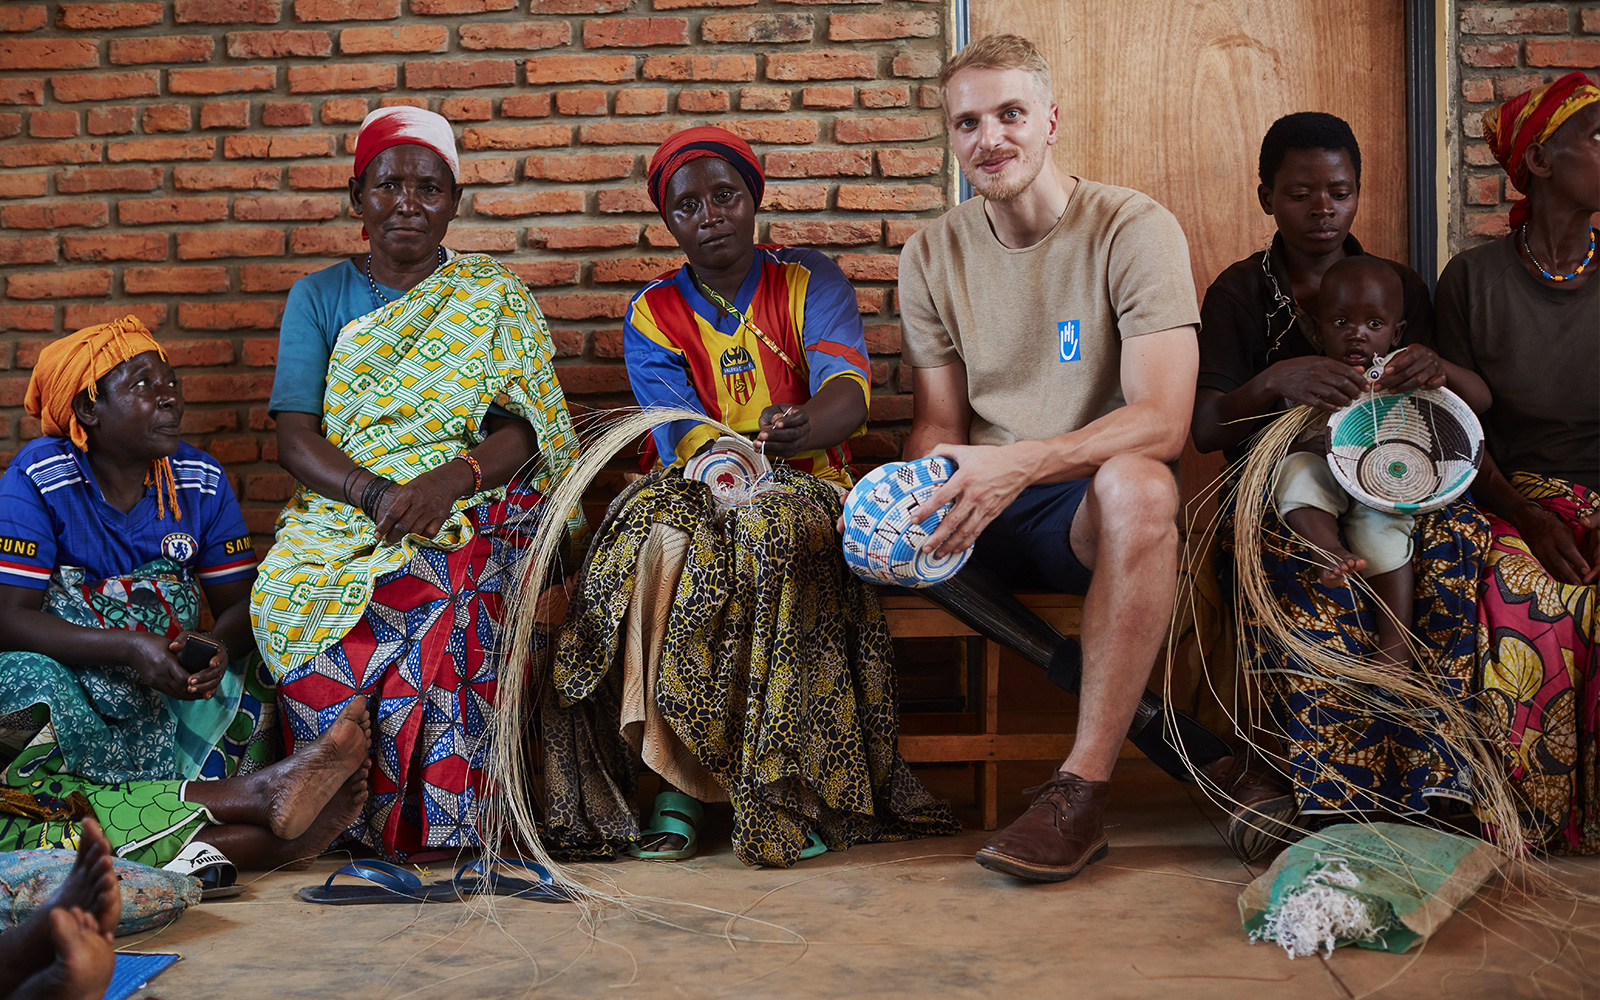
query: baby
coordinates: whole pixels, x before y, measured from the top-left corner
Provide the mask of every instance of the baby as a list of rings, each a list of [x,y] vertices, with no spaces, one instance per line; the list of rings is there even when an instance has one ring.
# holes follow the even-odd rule
[[[1412,516],[1375,510],[1349,496],[1334,476],[1326,460],[1327,426],[1325,421],[1308,429],[1277,467],[1274,495],[1280,515],[1293,531],[1327,555],[1317,557],[1322,583],[1333,586],[1343,583],[1348,573],[1360,573],[1383,606],[1378,609],[1378,663],[1408,669],[1414,664],[1407,632],[1413,615]],[[1402,283],[1396,271],[1378,258],[1355,256],[1336,263],[1324,276],[1319,290],[1319,331],[1325,356],[1351,365],[1363,372],[1398,346],[1405,329]],[[1489,405],[1489,389],[1478,375],[1442,360],[1447,386],[1475,411],[1481,413]]]

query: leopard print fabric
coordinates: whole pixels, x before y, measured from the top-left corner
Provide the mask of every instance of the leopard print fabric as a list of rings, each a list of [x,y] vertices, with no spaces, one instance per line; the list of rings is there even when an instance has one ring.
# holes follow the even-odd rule
[[[617,728],[618,656],[640,548],[655,522],[688,531],[691,545],[676,589],[656,686],[656,704],[675,733],[726,790],[734,808],[734,852],[747,864],[789,867],[814,829],[831,848],[957,832],[959,828],[947,804],[932,798],[899,755],[896,681],[889,634],[873,591],[847,571],[833,527],[842,507],[835,489],[810,476],[781,468],[774,488],[746,506],[718,510],[704,484],[658,473],[618,500],[593,542],[589,564],[559,637],[550,690],[544,698],[548,837],[553,846],[587,856],[607,856],[639,836],[631,801],[637,765]]]

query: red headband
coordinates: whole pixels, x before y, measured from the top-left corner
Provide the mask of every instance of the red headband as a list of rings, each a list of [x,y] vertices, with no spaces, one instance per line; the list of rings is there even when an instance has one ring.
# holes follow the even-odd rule
[[[647,173],[648,193],[656,208],[665,216],[663,205],[665,190],[673,175],[690,161],[703,157],[716,157],[730,163],[744,180],[758,209],[763,196],[765,181],[760,164],[748,143],[731,132],[714,126],[698,126],[675,134],[660,146],[651,159]]]

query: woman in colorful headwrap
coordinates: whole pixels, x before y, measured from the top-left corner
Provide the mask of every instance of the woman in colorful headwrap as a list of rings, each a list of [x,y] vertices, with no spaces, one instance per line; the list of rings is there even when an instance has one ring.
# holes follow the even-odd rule
[[[1348,124],[1332,114],[1302,111],[1274,121],[1261,142],[1257,202],[1277,225],[1270,247],[1224,269],[1206,291],[1201,313],[1200,370],[1191,432],[1200,452],[1221,451],[1231,464],[1245,458],[1250,438],[1288,405],[1310,405],[1332,414],[1368,390],[1361,372],[1341,360],[1324,357],[1316,320],[1323,277],[1339,260],[1368,254],[1351,233],[1360,201],[1360,147]],[[1411,815],[1464,808],[1472,799],[1474,781],[1458,734],[1433,712],[1423,726],[1385,709],[1366,687],[1334,678],[1256,622],[1245,627],[1237,662],[1260,686],[1270,715],[1261,727],[1281,741],[1281,756],[1269,744],[1235,789],[1223,788],[1235,800],[1226,836],[1238,855],[1249,861],[1280,845],[1277,835],[1299,815],[1310,825],[1353,814]],[[1409,626],[1437,685],[1464,697],[1473,667],[1475,581],[1488,537],[1483,520],[1464,499],[1415,520],[1411,569],[1416,593]],[[1235,539],[1231,500],[1218,531],[1223,575],[1221,593],[1231,600],[1236,561],[1259,560],[1273,594],[1295,623],[1297,638],[1329,655],[1366,659],[1378,650],[1379,612],[1358,587],[1322,582],[1309,546],[1283,524],[1271,502],[1264,505],[1260,540]],[[1444,385],[1444,368],[1432,347],[1433,316],[1426,285],[1410,267],[1385,259],[1402,283],[1406,349],[1391,360],[1377,386],[1392,393]],[[1234,670],[1226,656],[1218,669]]]
[[[371,250],[296,281],[285,306],[271,410],[277,422],[280,463],[299,479],[251,597],[262,656],[278,678],[290,749],[318,734],[351,698],[372,699],[377,725],[371,801],[351,834],[388,856],[403,858],[428,849],[477,847],[481,776],[496,685],[495,662],[503,583],[539,511],[539,494],[576,454],[576,436],[551,364],[553,351],[545,321],[521,280],[487,255],[450,255],[442,243],[462,195],[453,132],[441,115],[397,106],[368,114],[359,132],[349,195]],[[538,472],[513,485],[519,471],[535,462]]]
[[[272,866],[320,853],[340,830],[311,826],[350,778],[365,751],[364,718],[339,724],[340,732],[302,760],[270,767],[277,741],[271,687],[259,678],[247,598],[257,567],[251,540],[226,476],[216,460],[178,438],[184,405],[176,376],[149,332],[132,316],[66,336],[43,349],[31,375],[25,405],[45,434],[20,450],[0,480],[0,610],[0,749],[0,851],[69,843],[82,816],[97,814],[119,854],[156,865],[168,863],[198,835],[242,866]],[[189,641],[212,643],[196,664],[180,656]],[[202,590],[216,623],[209,633],[199,631]],[[346,811],[365,783],[361,776],[330,815]],[[271,815],[292,799],[294,816]]]
[[[756,244],[756,215],[765,185],[759,164],[746,142],[718,127],[681,131],[657,150],[648,169],[649,194],[688,260],[635,295],[626,318],[624,348],[632,389],[642,405],[696,409],[755,439],[780,466],[747,503],[719,508],[706,484],[681,477],[679,467],[720,433],[690,420],[657,427],[652,444],[669,470],[642,479],[617,500],[597,534],[557,648],[552,696],[544,705],[548,834],[558,846],[608,855],[625,846],[638,858],[679,859],[694,855],[704,801],[732,801],[735,852],[746,863],[779,866],[853,844],[954,831],[953,816],[921,787],[897,752],[897,711],[889,637],[874,596],[844,565],[834,525],[848,478],[846,439],[863,429],[871,380],[854,292],[832,261],[814,250]],[[641,830],[631,805],[637,759],[664,779],[652,815]]]
[[[1600,88],[1576,71],[1484,113],[1484,138],[1521,197],[1511,210],[1509,235],[1459,254],[1446,265],[1437,287],[1438,344],[1441,355],[1481,374],[1495,398],[1482,420],[1492,466],[1473,489],[1477,503],[1495,517],[1478,611],[1479,709],[1492,726],[1523,808],[1522,823],[1529,842],[1552,850],[1600,853],[1600,654],[1600,427],[1600,268],[1591,218],[1600,208]]]

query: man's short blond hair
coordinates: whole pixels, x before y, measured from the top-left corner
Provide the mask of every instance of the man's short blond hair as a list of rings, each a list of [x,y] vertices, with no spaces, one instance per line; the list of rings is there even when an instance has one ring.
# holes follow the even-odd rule
[[[1047,102],[1053,102],[1051,68],[1041,53],[1028,39],[1012,34],[996,34],[971,42],[946,63],[939,77],[941,96],[949,80],[960,70],[970,68],[999,69],[1020,69],[1032,76],[1040,93]]]

